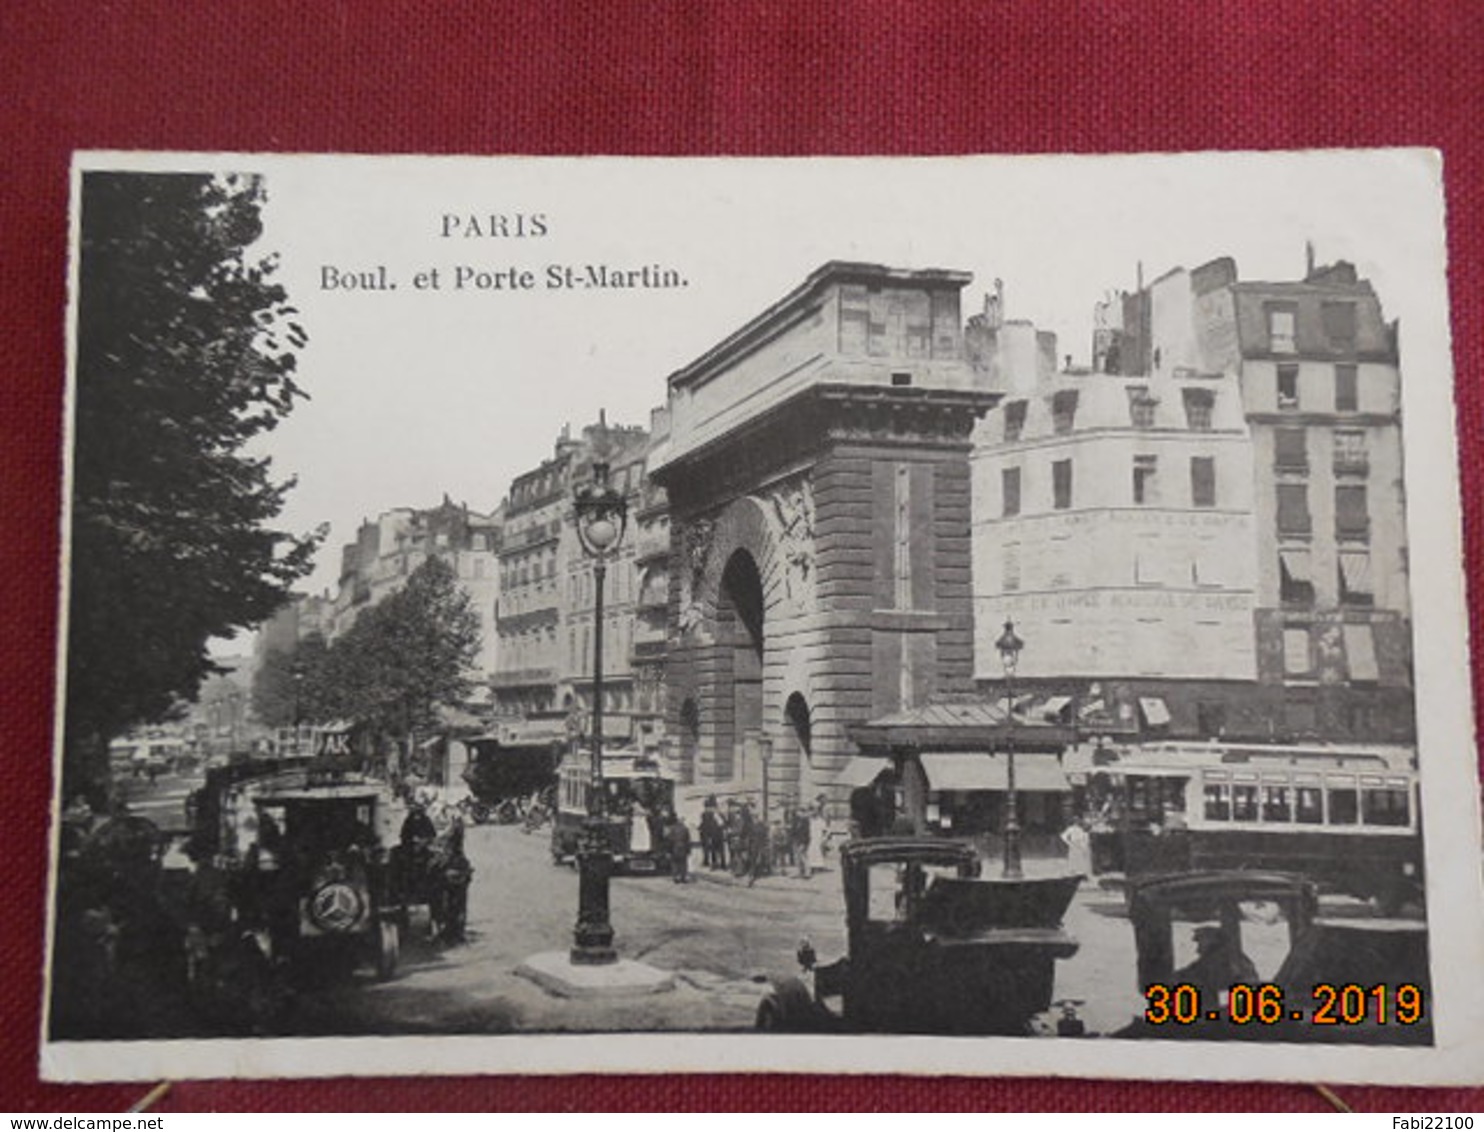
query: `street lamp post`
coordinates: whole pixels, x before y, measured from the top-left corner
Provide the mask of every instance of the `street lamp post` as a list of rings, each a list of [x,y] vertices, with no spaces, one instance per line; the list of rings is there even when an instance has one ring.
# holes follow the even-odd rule
[[[579,910],[570,957],[573,964],[594,965],[612,963],[617,959],[609,913],[609,882],[613,860],[606,829],[602,755],[603,733],[603,598],[607,563],[621,543],[627,524],[627,500],[609,484],[607,462],[594,462],[592,483],[579,487],[575,493],[576,531],[583,551],[593,562],[595,589],[591,777],[583,839],[579,854]]]
[[[301,704],[302,686],[305,676],[303,662],[295,662],[292,667],[291,674],[293,690],[293,725],[294,729],[293,752],[296,757],[300,752],[302,718],[301,713]]]
[[[1019,655],[1025,644],[1014,632],[1013,620],[1006,620],[1003,632],[996,643],[1005,673],[1006,697],[1007,801],[1003,834],[1003,864],[1002,875],[1007,879],[1019,879],[1023,876],[1015,772],[1015,741],[1013,725],[1014,696],[1013,682]]]

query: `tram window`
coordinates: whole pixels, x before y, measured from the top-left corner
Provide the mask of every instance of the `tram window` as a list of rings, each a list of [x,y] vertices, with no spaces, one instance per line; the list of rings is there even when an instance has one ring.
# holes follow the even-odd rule
[[[1328,791],[1328,825],[1347,825],[1356,824],[1359,816],[1358,793],[1354,786],[1340,787],[1331,786]]]
[[[1231,802],[1230,787],[1227,783],[1207,781],[1204,786],[1204,816],[1207,821],[1227,821],[1231,819]]]
[[[1289,788],[1285,785],[1264,785],[1262,789],[1262,821],[1267,822],[1292,822],[1292,814]]]
[[[1162,782],[1162,810],[1167,813],[1184,813],[1186,806],[1185,790],[1186,786],[1186,780],[1181,778],[1164,778]]]
[[[1302,824],[1323,824],[1323,806],[1321,790],[1317,787],[1298,786],[1296,790],[1296,821]]]
[[[1407,826],[1409,822],[1409,807],[1406,789],[1390,788],[1367,788],[1362,792],[1363,810],[1363,820],[1365,824],[1385,826]]]
[[[1141,776],[1130,776],[1127,783],[1127,791],[1129,808],[1132,813],[1141,814],[1147,813],[1150,807],[1149,788],[1149,780]]]
[[[1256,821],[1258,814],[1258,789],[1256,785],[1239,784],[1233,787],[1232,819],[1236,821]]]

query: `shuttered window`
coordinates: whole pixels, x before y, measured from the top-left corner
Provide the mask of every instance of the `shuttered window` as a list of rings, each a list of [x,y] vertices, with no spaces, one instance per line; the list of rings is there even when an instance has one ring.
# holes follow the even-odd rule
[[[1283,483],[1277,485],[1277,521],[1280,534],[1305,536],[1311,533],[1312,525],[1308,504],[1308,484],[1291,484]]]
[[[1196,456],[1191,458],[1190,465],[1192,504],[1196,507],[1216,507],[1216,475],[1214,457]]]
[[[1362,485],[1347,485],[1335,487],[1336,535],[1343,539],[1364,539],[1368,537],[1369,524],[1366,487]]]
[[[1279,428],[1274,431],[1275,451],[1275,467],[1282,471],[1305,471],[1308,467],[1306,433],[1303,428]]]
[[[1002,469],[1002,516],[1009,517],[1019,515],[1021,510],[1021,468],[1016,467]]]

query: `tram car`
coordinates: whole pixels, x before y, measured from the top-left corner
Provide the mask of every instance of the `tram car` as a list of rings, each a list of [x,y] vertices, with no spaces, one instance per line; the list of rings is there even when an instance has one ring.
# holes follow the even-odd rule
[[[632,873],[668,873],[671,864],[664,834],[666,820],[674,814],[675,776],[656,757],[647,754],[605,752],[602,757],[602,823],[616,871]],[[576,859],[589,818],[589,800],[593,779],[590,753],[579,751],[565,758],[558,770],[557,803],[552,826],[551,852],[554,863],[562,864]]]
[[[1170,743],[1145,746],[1138,754],[1096,768],[1089,779],[1089,806],[1095,814],[1090,840],[1094,874],[1121,874],[1130,879],[1205,870],[1266,870],[1308,876],[1328,889],[1376,901],[1388,916],[1409,906],[1421,909],[1423,890],[1421,827],[1417,774],[1374,751],[1329,748]]]

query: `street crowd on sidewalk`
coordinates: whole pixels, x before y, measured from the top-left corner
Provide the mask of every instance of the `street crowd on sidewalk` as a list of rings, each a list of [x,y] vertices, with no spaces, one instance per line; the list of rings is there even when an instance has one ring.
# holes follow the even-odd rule
[[[746,878],[749,888],[762,876],[791,874],[806,880],[825,866],[823,856],[829,832],[824,796],[820,796],[811,806],[786,806],[780,818],[770,822],[759,816],[748,799],[729,798],[724,809],[714,795],[706,797],[699,824],[699,839],[702,852],[701,868],[713,872],[727,873],[736,878]]]

